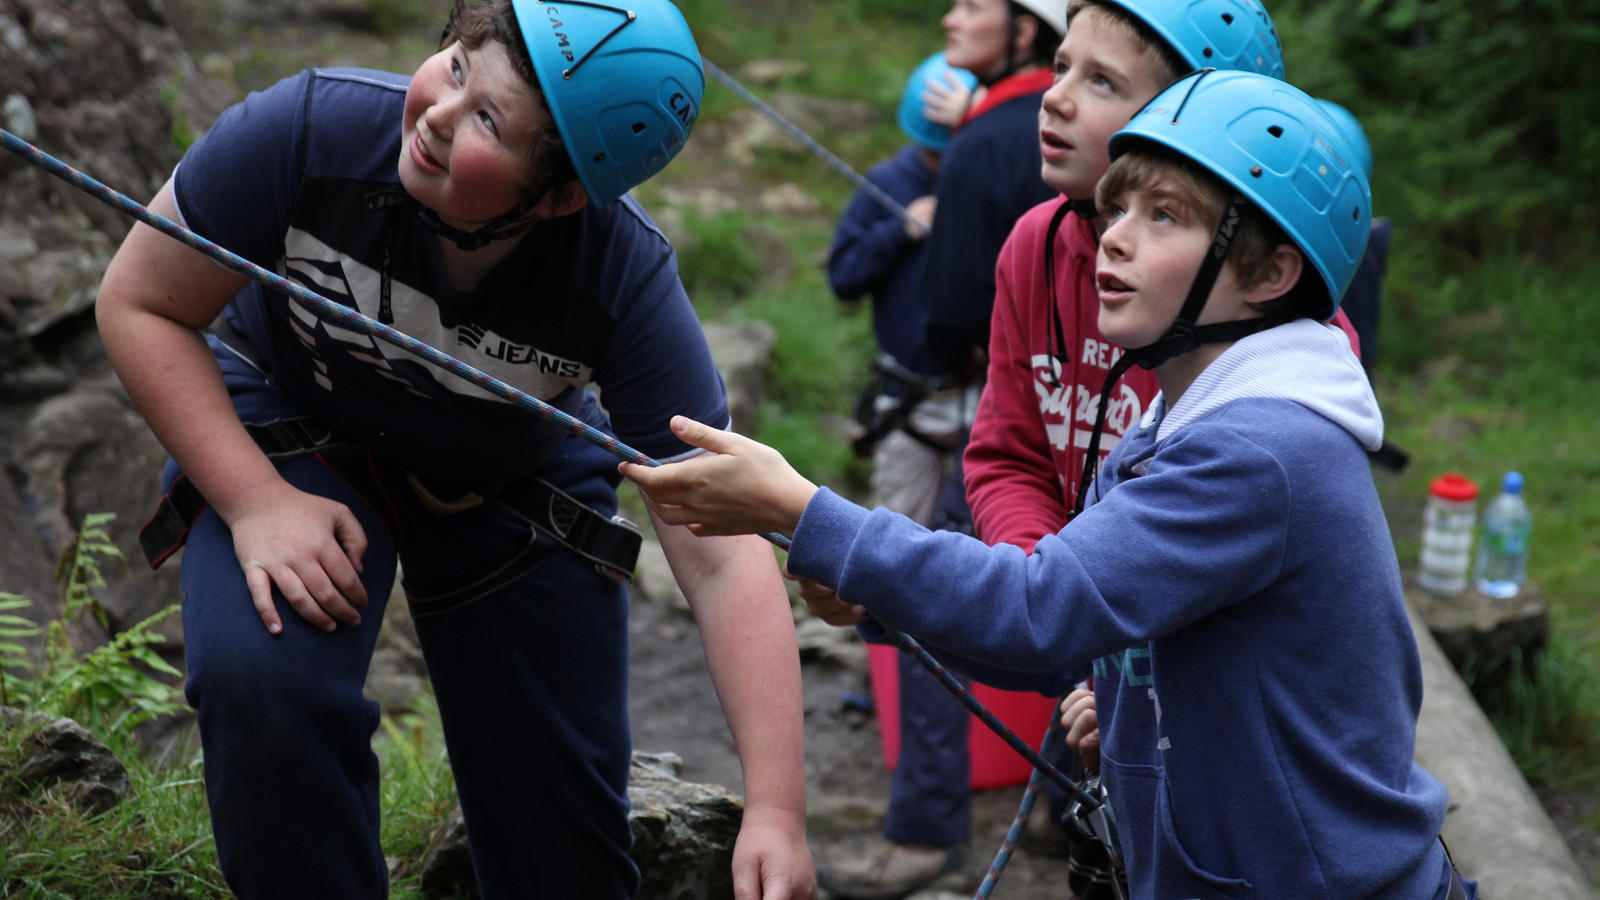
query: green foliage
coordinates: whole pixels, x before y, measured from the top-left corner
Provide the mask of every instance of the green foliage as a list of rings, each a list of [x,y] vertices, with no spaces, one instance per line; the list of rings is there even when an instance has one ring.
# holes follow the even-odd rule
[[[1600,692],[1600,674],[1582,649],[1558,630],[1554,633],[1549,646],[1529,660],[1517,649],[1507,658],[1488,665],[1470,661],[1463,674],[1522,773],[1531,782],[1556,786],[1590,783],[1600,774],[1600,750],[1592,739],[1600,729],[1600,716],[1592,701]]]
[[[381,721],[381,733],[377,748],[382,770],[382,793],[381,798],[382,844],[386,853],[411,862],[411,870],[423,859],[440,826],[452,812],[457,799],[432,690],[422,695],[412,711],[396,717],[385,716]],[[391,895],[399,900],[415,889],[414,877],[400,876],[391,887]]]
[[[192,122],[182,107],[180,95],[183,84],[183,74],[175,70],[160,90],[158,97],[171,119],[169,138],[176,149],[180,151],[187,151],[196,139]]]
[[[40,669],[37,680],[10,679],[8,704],[53,717],[70,717],[92,729],[128,769],[130,785],[122,804],[96,815],[75,807],[55,788],[19,790],[17,784],[0,785],[0,897],[142,900],[153,897],[224,898],[230,895],[217,868],[200,758],[192,746],[178,748],[164,762],[150,759],[136,740],[133,729],[154,717],[179,711],[181,695],[156,675],[180,675],[154,652],[162,638],[147,629],[179,609],[174,605],[113,638],[108,644],[80,656],[73,651],[61,621],[51,622],[41,664],[36,666],[14,639],[38,635],[39,626],[13,613],[30,604],[25,597],[0,593],[0,677],[9,668]],[[436,832],[457,801],[432,693],[418,702],[413,713],[384,720],[376,748],[383,771],[382,838],[386,851],[404,862],[390,889],[396,900],[421,899],[415,872]],[[73,545],[63,556],[59,574],[67,581],[64,592],[78,617],[98,610],[90,588],[99,584],[97,556],[121,557],[105,530],[113,516],[89,516]],[[26,728],[0,728],[0,772],[14,771],[27,734]]]
[[[3,611],[27,608],[29,599],[12,594],[0,594],[0,638],[11,638],[0,643],[0,703],[52,716],[72,718],[103,737],[130,730],[157,716],[169,714],[181,708],[179,690],[158,676],[181,677],[181,673],[161,658],[154,646],[166,640],[149,629],[179,609],[174,604],[115,636],[106,644],[80,657],[67,637],[66,624],[90,612],[106,627],[106,615],[92,589],[106,586],[98,564],[101,556],[127,561],[106,530],[115,514],[87,514],[77,535],[62,554],[54,576],[62,585],[62,618],[48,624],[42,658],[37,665],[15,639],[37,635],[40,629],[29,620]],[[5,669],[37,671],[36,679],[5,678]]]
[[[1405,225],[1426,230],[1438,253],[1453,259],[1505,241],[1532,248],[1571,229],[1592,230],[1600,220],[1600,68],[1600,0],[1518,2],[1506,0],[1469,4],[1438,3],[1427,0],[1345,0],[1333,3],[1287,0],[1270,5],[1284,43],[1288,76],[1302,88],[1346,105],[1362,120],[1376,151],[1375,193],[1378,213],[1389,212]]]
[[[1593,410],[1582,401],[1600,368],[1600,314],[1588,288],[1600,274],[1594,239],[1578,236],[1550,254],[1550,265],[1504,248],[1434,281],[1420,277],[1430,269],[1403,255],[1391,271],[1382,332],[1378,395],[1383,404],[1388,438],[1411,453],[1413,463],[1403,476],[1384,476],[1379,483],[1401,561],[1415,564],[1419,550],[1420,510],[1429,480],[1447,469],[1462,472],[1480,484],[1485,504],[1507,469],[1522,471],[1534,523],[1528,577],[1541,588],[1553,618],[1550,646],[1535,660],[1505,662],[1486,672],[1480,664],[1471,673],[1479,698],[1526,776],[1535,783],[1562,786],[1591,784],[1600,771],[1600,718],[1593,713],[1600,688],[1600,667],[1590,649],[1600,629],[1600,609],[1593,604],[1594,585],[1600,582],[1600,557],[1593,538],[1600,530],[1600,447],[1593,440]]]
[[[0,670],[32,670],[37,676],[0,681],[0,703],[53,718],[70,717],[95,733],[128,768],[132,801],[96,815],[75,807],[54,787],[24,791],[12,784],[0,784],[0,867],[0,896],[67,898],[224,897],[228,894],[216,869],[198,760],[161,765],[145,758],[132,735],[141,723],[179,710],[180,692],[158,676],[179,676],[153,649],[165,638],[148,630],[179,608],[172,605],[81,657],[72,647],[64,624],[92,613],[104,624],[106,617],[92,590],[105,585],[99,567],[102,556],[126,561],[106,530],[114,514],[90,514],[59,562],[55,576],[62,584],[63,618],[49,623],[41,659],[35,662],[15,639],[38,635],[39,627],[10,611],[28,607],[28,598],[0,593],[0,639]],[[0,731],[0,771],[11,771],[29,731],[23,726]]]
[[[409,31],[428,21],[435,7],[434,3],[426,3],[421,0],[366,0],[367,11],[374,29],[381,35],[392,36]]]
[[[62,553],[55,572],[55,580],[63,585],[63,619],[69,621],[77,617],[85,608],[91,610],[102,627],[109,628],[105,612],[91,589],[105,587],[105,581],[100,571],[97,556],[104,556],[117,559],[126,564],[126,557],[109,537],[104,527],[116,518],[114,513],[87,514],[75,538]]]
[[[18,639],[36,636],[41,632],[40,627],[29,619],[13,614],[9,610],[24,609],[31,605],[30,599],[15,594],[0,592],[0,707],[15,705],[12,696],[12,681],[8,677],[8,670],[31,670],[33,666],[26,653],[26,648],[17,642]],[[24,682],[20,687],[27,689],[32,683]]]
[[[765,264],[746,237],[750,224],[749,216],[742,213],[707,215],[691,210],[684,217],[688,238],[677,243],[680,276],[687,291],[701,309],[749,294],[761,280]]]
[[[180,691],[170,683],[152,675],[151,671],[177,680],[183,674],[162,659],[153,646],[164,642],[166,637],[149,632],[149,628],[180,610],[174,604],[114,636],[108,643],[80,657],[75,654],[59,621],[51,624],[47,646],[48,661],[33,708],[48,715],[71,718],[100,733],[130,730],[158,716],[172,714],[183,708]]]

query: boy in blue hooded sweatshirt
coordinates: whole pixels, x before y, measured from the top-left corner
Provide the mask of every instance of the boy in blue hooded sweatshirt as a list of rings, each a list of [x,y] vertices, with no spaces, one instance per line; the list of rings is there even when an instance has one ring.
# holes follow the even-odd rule
[[[1163,391],[1138,427],[1121,439],[1090,489],[1086,511],[1032,552],[927,530],[884,510],[867,511],[809,483],[768,447],[678,418],[679,435],[716,453],[657,469],[623,465],[665,519],[704,533],[780,532],[794,537],[788,562],[816,614],[834,622],[901,629],[984,681],[1056,694],[1093,672],[1104,778],[1134,898],[1306,897],[1429,900],[1476,897],[1475,885],[1460,881],[1438,836],[1448,792],[1412,760],[1422,681],[1395,555],[1366,457],[1383,438],[1379,409],[1345,337],[1318,324],[1330,318],[1361,256],[1370,224],[1370,190],[1332,122],[1301,91],[1264,75],[1206,70],[1181,79],[1151,102],[1110,142],[1114,164],[1097,190],[1097,205],[1109,213],[1096,264],[1100,331],[1127,351],[1122,362],[1153,366]]]

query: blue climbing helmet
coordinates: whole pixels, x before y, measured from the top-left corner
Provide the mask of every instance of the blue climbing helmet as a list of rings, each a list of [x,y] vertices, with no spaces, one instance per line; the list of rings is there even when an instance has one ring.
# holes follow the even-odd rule
[[[1359,121],[1349,110],[1335,102],[1318,98],[1317,103],[1340,130],[1353,150],[1357,164],[1370,180],[1372,176],[1374,163],[1372,150],[1364,130]]]
[[[1371,224],[1371,196],[1367,179],[1342,132],[1312,97],[1283,81],[1249,72],[1204,70],[1181,78],[1152,100],[1109,140],[1110,157],[1114,160],[1142,140],[1165,146],[1207,169],[1271,219],[1293,241],[1322,280],[1330,296],[1319,318],[1331,319],[1363,255]]]
[[[583,0],[512,0],[513,9],[547,104],[588,197],[593,204],[606,204],[657,173],[683,148],[699,113],[706,81],[698,46],[681,12],[668,0],[627,0],[627,7]]]
[[[1194,69],[1209,68],[1254,72],[1280,79],[1285,78],[1281,43],[1270,16],[1257,0],[1101,0],[1119,8],[1155,32]]]
[[[951,136],[951,128],[930,121],[925,115],[926,105],[922,98],[930,83],[944,85],[953,79],[970,91],[979,83],[977,76],[966,70],[953,67],[947,63],[943,51],[927,58],[914,69],[907,82],[898,107],[897,118],[899,128],[914,142],[931,151],[943,151]]]

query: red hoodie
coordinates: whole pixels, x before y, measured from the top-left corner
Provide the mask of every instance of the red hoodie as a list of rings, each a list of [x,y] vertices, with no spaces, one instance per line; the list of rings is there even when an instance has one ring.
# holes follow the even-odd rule
[[[1013,543],[1031,552],[1038,539],[1061,530],[1075,501],[1085,455],[1107,371],[1122,351],[1099,338],[1097,302],[1079,302],[1079,297],[1097,298],[1094,280],[1097,238],[1091,225],[1068,213],[1054,240],[1056,291],[1065,343],[1065,361],[1057,384],[1052,383],[1053,330],[1045,272],[1044,243],[1049,222],[1065,197],[1036,206],[1017,221],[998,258],[987,377],[964,458],[964,477],[977,535],[988,543]],[[1135,366],[1116,385],[1099,449],[1103,458],[1126,431],[1135,426],[1159,389],[1153,372]]]
[[[1058,198],[1036,206],[1019,219],[1003,247],[996,263],[996,296],[992,314],[987,378],[964,457],[965,486],[977,535],[988,543],[1013,543],[1030,552],[1040,537],[1060,531],[1075,503],[1090,436],[1108,370],[1123,351],[1100,338],[1094,273],[1098,239],[1092,226],[1072,213],[1063,219],[1054,243],[1057,300],[1065,346],[1056,351],[1045,271],[1044,243],[1049,222],[1066,198]],[[1153,371],[1135,366],[1115,385],[1100,446],[1101,463],[1125,432],[1136,426],[1160,388]],[[1342,328],[1355,348],[1358,341],[1341,309],[1333,324]],[[1058,380],[1051,378],[1051,352],[1063,352],[1065,357]]]

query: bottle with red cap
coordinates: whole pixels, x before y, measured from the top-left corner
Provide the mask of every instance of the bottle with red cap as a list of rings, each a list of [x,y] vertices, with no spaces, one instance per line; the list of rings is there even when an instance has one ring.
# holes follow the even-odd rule
[[[1431,482],[1426,508],[1421,559],[1418,582],[1433,593],[1451,595],[1463,593],[1469,584],[1469,566],[1475,526],[1478,486],[1464,475],[1448,471]]]

